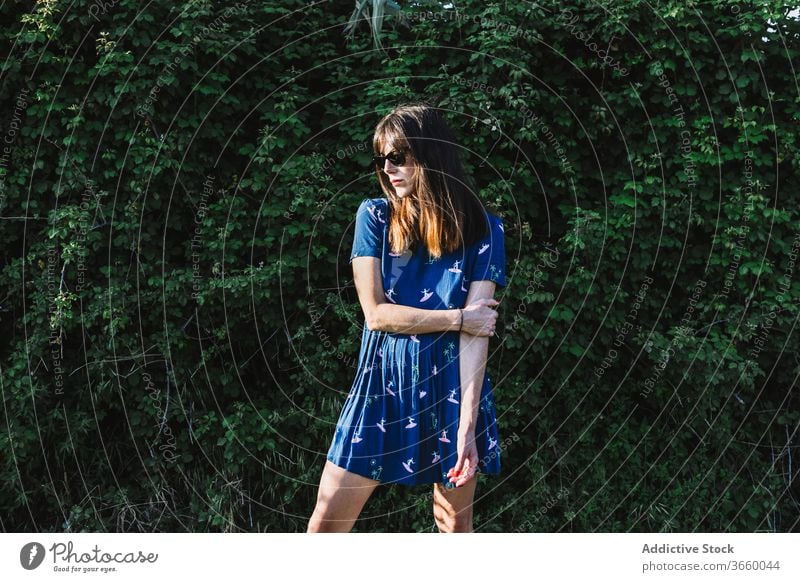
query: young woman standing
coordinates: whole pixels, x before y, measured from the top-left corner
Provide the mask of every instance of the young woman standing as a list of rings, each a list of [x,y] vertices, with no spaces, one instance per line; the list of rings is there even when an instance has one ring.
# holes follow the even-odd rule
[[[499,438],[490,378],[486,371],[489,337],[493,335],[497,318],[495,288],[505,286],[505,257],[502,219],[486,212],[478,197],[469,189],[453,136],[438,110],[424,103],[397,107],[377,124],[373,140],[375,170],[386,198],[365,199],[358,209],[351,257],[355,285],[365,318],[357,375],[341,411],[320,482],[316,506],[308,524],[308,532],[349,532],[371,493],[381,482],[408,485],[433,484],[433,515],[441,532],[472,532],[472,506],[479,473],[500,473]]]

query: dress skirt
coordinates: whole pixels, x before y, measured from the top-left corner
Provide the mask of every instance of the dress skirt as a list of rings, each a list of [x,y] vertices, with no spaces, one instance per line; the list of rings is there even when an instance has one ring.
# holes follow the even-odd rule
[[[364,325],[358,370],[354,382],[341,411],[327,456],[329,461],[349,471],[381,482],[411,485],[439,482],[449,488],[454,487],[446,473],[457,463],[457,437],[461,406],[461,391],[459,379],[458,332],[444,332],[410,335],[370,330]],[[500,473],[500,448],[489,371],[484,374],[475,432],[480,472],[494,474]]]

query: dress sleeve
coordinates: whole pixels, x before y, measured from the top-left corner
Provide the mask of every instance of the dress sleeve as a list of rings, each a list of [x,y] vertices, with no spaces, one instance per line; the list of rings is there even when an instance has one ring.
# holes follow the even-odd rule
[[[371,199],[366,199],[361,202],[356,214],[354,238],[350,258],[350,264],[355,257],[362,256],[371,256],[382,258],[383,242],[383,230],[385,219],[383,209]]]
[[[489,215],[489,222],[490,226],[488,234],[482,239],[476,243],[476,257],[469,281],[490,280],[496,283],[498,287],[506,287],[505,272],[505,258],[503,220],[493,215]]]

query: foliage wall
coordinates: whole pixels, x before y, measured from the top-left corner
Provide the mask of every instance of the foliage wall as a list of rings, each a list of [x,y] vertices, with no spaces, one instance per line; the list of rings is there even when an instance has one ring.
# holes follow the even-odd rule
[[[458,15],[444,3],[402,3],[402,14],[386,16],[378,51],[364,22],[350,40],[341,33],[353,9],[352,2],[152,2],[80,0],[4,3],[0,134],[1,345],[0,528],[12,531],[304,531],[338,413],[354,377],[363,321],[347,263],[358,202],[381,194],[368,166],[373,126],[395,104],[425,98],[445,108],[463,146],[463,159],[488,209],[505,217],[508,278],[489,359],[504,446],[502,477],[481,477],[475,513],[476,531],[790,531],[798,528],[798,300],[798,19],[785,1],[458,2]],[[380,487],[365,507],[355,531],[432,531],[430,488]]]

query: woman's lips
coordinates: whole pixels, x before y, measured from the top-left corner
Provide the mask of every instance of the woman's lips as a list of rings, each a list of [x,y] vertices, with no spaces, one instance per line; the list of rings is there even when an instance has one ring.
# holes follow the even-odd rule
[[[398,185],[396,184],[402,183],[403,180],[391,180],[391,183],[394,185]]]

